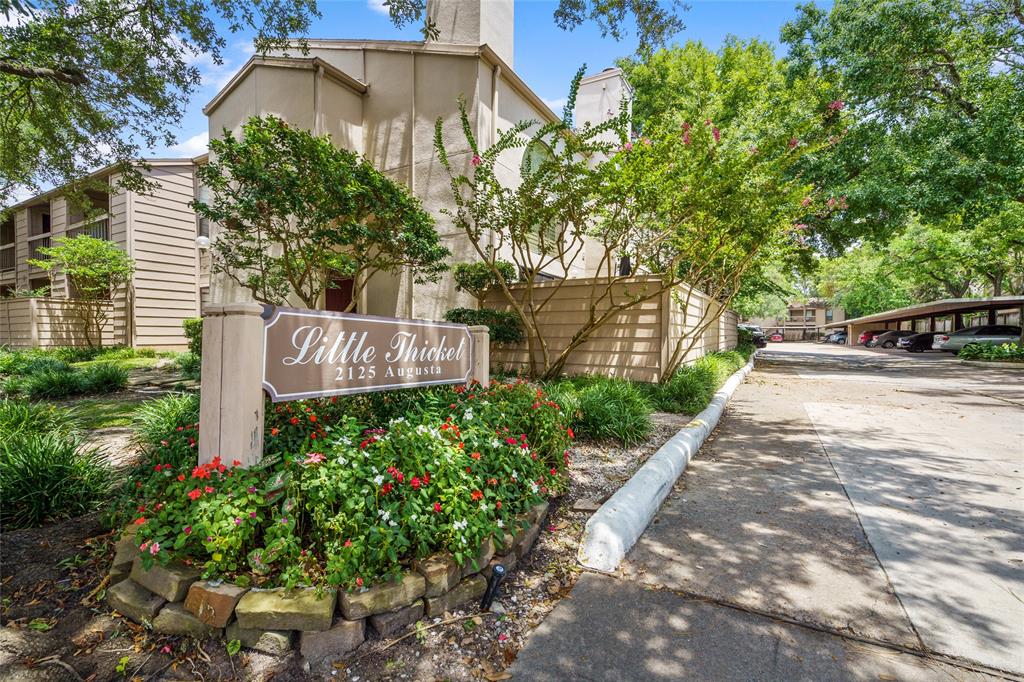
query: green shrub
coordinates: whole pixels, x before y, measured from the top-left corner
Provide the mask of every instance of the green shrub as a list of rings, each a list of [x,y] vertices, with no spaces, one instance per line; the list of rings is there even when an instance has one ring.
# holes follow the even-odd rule
[[[1024,347],[1012,342],[998,345],[990,344],[970,344],[961,349],[957,355],[962,359],[975,360],[1024,362]]]
[[[489,288],[498,286],[499,281],[489,265],[483,262],[475,262],[471,263],[457,263],[452,269],[457,291],[465,291],[481,302]],[[516,281],[516,269],[513,263],[506,261],[499,260],[494,262],[494,268],[499,272],[506,282],[510,283]]]
[[[46,368],[21,375],[20,392],[33,400],[57,400],[84,393],[86,385],[83,379],[83,373],[66,366],[62,368]]]
[[[649,435],[652,428],[651,418],[652,406],[643,392],[636,384],[624,380],[599,377],[594,377],[576,389],[574,414],[572,422],[574,430],[579,437],[598,441],[613,439],[627,446],[639,443]],[[566,389],[561,392],[564,398]]]
[[[652,384],[643,388],[656,410],[675,413],[696,414],[707,407],[719,387],[736,371],[745,365],[750,356],[743,353],[753,349],[744,348],[742,352],[735,350],[710,353],[700,358],[692,365],[681,368],[670,380],[660,385]]]
[[[196,381],[200,381],[201,369],[201,356],[189,351],[179,354],[174,360],[174,364],[185,378]]]
[[[78,428],[78,420],[72,411],[46,403],[32,403],[21,400],[1,399],[0,404],[0,441],[5,441],[25,435],[50,433],[65,436],[76,434]]]
[[[508,344],[520,343],[524,338],[524,332],[519,318],[514,312],[483,308],[476,310],[465,308],[455,308],[445,313],[445,319],[450,322],[469,325],[485,325],[489,327],[490,340],[497,343]]]
[[[188,350],[196,356],[201,356],[202,348],[202,318],[188,318],[182,321],[183,331],[188,340]]]
[[[147,450],[154,451],[164,448],[169,454],[162,456],[166,462],[184,463],[195,459],[195,442],[197,434],[196,425],[199,419],[199,395],[194,393],[168,394],[160,398],[144,402],[135,412],[133,416],[135,440]],[[193,443],[189,444],[188,439],[192,439]]]
[[[104,362],[80,370],[82,379],[83,393],[99,394],[116,392],[125,389],[128,383],[129,373],[127,369],[112,362]]]
[[[19,528],[39,525],[50,520],[77,516],[96,510],[107,500],[112,478],[112,472],[96,449],[83,447],[76,437],[51,434],[28,434],[12,438],[0,439],[0,524],[7,528]]]
[[[268,411],[270,455],[257,467],[241,470],[228,456],[198,467],[194,461],[175,463],[162,459],[176,441],[156,450],[144,474],[131,481],[121,510],[135,520],[145,563],[190,560],[209,577],[231,574],[234,581],[257,580],[264,585],[328,584],[350,590],[397,575],[412,560],[441,550],[451,552],[460,564],[468,562],[485,539],[519,531],[519,515],[565,485],[564,471],[571,436],[561,409],[537,385],[515,382],[471,387],[441,387],[418,392],[421,407],[372,430],[344,415],[345,400],[326,399],[280,403]],[[151,418],[148,424],[165,429],[174,421]],[[165,417],[172,410],[166,405],[146,410]],[[187,425],[172,436],[187,439],[191,425]]]

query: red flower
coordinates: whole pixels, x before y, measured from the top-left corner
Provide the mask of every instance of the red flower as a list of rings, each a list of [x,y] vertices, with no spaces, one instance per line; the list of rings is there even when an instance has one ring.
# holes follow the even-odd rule
[[[511,437],[506,438],[506,443],[511,445],[515,445],[517,442],[516,438]]]
[[[202,492],[197,488],[189,492],[187,496],[194,501],[195,500],[202,496]]]
[[[411,480],[410,484],[411,486],[414,490],[418,490],[420,487],[421,483],[419,478],[414,476]]]
[[[401,471],[396,471],[395,477],[398,482],[401,483],[404,481],[404,475]]]
[[[570,439],[574,439],[574,433],[572,429],[571,428],[567,428],[567,432],[568,436]]]
[[[496,509],[500,509],[502,508],[502,504],[500,500],[495,503]]]
[[[271,431],[271,435],[273,436],[277,436],[279,432],[279,429],[277,428],[272,428]]]
[[[469,456],[475,460],[479,460],[481,456],[482,455],[478,452],[474,452]]]
[[[488,484],[493,486],[496,485],[497,485],[497,479],[495,478],[492,478],[488,479]]]
[[[290,419],[290,423],[293,425],[297,425],[299,420],[298,419],[297,417],[293,417]]]
[[[233,461],[233,466],[237,467],[241,465],[241,461],[236,459],[234,460]]]
[[[316,415],[310,415],[309,420],[310,422],[314,422],[314,424],[317,420],[317,419]]]
[[[389,482],[383,485],[381,489],[382,494],[386,494],[390,492],[393,488],[393,484]]]
[[[184,481],[185,479],[185,478],[184,474],[179,474],[177,478],[178,481]]]
[[[357,586],[362,586],[363,584],[363,580],[361,577],[357,577],[355,582]]]
[[[146,521],[147,520],[143,517],[138,517],[134,522],[135,525],[143,525]]]
[[[556,468],[552,467],[550,470],[550,474],[553,476],[557,474],[557,472]]]
[[[433,506],[434,508],[435,513],[437,513],[441,512],[441,506],[439,502],[435,502]]]
[[[206,466],[201,465],[194,468],[192,474],[192,478],[203,479],[207,479],[211,476]]]
[[[352,543],[350,539],[347,539],[344,544],[344,547],[350,547]]]
[[[214,492],[215,491],[213,487],[207,486],[205,486],[205,492],[208,494],[210,494]]]
[[[477,501],[481,499],[482,499],[483,495],[482,491],[476,490],[471,493],[471,497],[473,501]]]
[[[428,471],[423,474],[423,483],[425,484],[429,484],[430,479],[430,475]]]

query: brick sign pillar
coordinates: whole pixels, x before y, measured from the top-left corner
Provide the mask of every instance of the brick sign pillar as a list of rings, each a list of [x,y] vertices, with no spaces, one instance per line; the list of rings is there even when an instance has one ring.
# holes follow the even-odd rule
[[[262,385],[264,354],[264,307],[253,302],[206,306],[203,319],[200,418],[199,464],[207,463],[219,454],[228,464],[237,458],[244,466],[253,466],[261,460],[263,448],[264,399]]]

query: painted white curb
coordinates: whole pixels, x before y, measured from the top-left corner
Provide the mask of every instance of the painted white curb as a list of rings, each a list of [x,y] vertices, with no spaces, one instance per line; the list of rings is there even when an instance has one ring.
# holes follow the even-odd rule
[[[614,572],[625,555],[650,523],[672,486],[716,426],[730,397],[754,366],[755,353],[747,364],[732,375],[714,395],[709,405],[658,450],[638,471],[595,512],[586,525],[578,554],[579,563],[587,568],[608,573]]]

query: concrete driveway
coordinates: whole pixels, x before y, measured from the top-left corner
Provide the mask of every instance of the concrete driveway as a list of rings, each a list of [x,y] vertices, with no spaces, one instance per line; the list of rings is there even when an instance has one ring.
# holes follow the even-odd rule
[[[531,637],[512,670],[521,679],[651,680],[692,679],[1016,679],[1024,670],[1024,371],[967,367],[944,355],[899,355],[852,348],[797,343],[772,345],[761,353],[756,369],[735,395],[718,429],[696,458],[615,577],[588,573]]]

